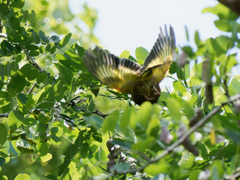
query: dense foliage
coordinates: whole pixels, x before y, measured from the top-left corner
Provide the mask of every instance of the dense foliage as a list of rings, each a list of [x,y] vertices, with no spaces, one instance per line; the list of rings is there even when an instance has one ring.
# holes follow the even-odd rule
[[[240,158],[239,154],[240,134],[239,117],[240,105],[240,79],[239,74],[233,74],[233,69],[239,66],[234,52],[239,51],[239,45],[240,41],[237,36],[240,29],[237,16],[226,7],[220,4],[211,8],[206,8],[202,11],[215,14],[220,18],[214,22],[218,29],[230,33],[202,41],[197,30],[194,36],[196,47],[186,46],[179,48],[180,55],[172,65],[170,71],[170,77],[174,79],[172,90],[163,90],[157,104],[143,103],[140,107],[135,105],[128,95],[118,93],[100,83],[87,70],[82,60],[84,53],[90,42],[97,42],[97,38],[92,33],[97,18],[96,11],[84,5],[84,10],[79,16],[89,28],[89,33],[84,34],[89,38],[85,43],[72,38],[72,34],[67,32],[67,26],[54,23],[45,28],[43,19],[49,11],[44,11],[40,8],[35,11],[23,9],[24,0],[0,0],[1,35],[0,50],[0,180],[13,179],[17,180],[22,179],[65,179],[147,179],[227,179],[239,177]],[[137,47],[134,59],[128,51],[124,51],[120,56],[142,63],[148,53],[145,48]],[[68,10],[69,16],[58,17],[56,13],[62,9],[58,7],[49,18],[54,20],[60,18],[64,21],[72,21],[74,17]],[[56,1],[32,1],[36,3],[43,3],[42,6],[51,7],[50,3]],[[62,32],[68,34],[62,38],[59,37]],[[186,29],[187,40],[189,35]]]

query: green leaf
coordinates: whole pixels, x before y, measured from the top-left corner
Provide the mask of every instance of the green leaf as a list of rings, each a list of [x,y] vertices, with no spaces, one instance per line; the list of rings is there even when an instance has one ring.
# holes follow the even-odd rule
[[[189,35],[188,30],[186,24],[185,26],[185,30],[186,40],[189,41]]]
[[[39,36],[42,41],[48,43],[48,38],[42,30],[39,30]]]
[[[33,118],[26,118],[23,123],[25,125],[32,126],[37,124],[37,120]]]
[[[53,127],[53,129],[52,127],[50,132],[51,132],[50,138],[51,136],[50,142],[54,144],[55,145],[60,145],[61,143],[61,138],[60,137],[62,136],[63,132],[62,128],[57,127]]]
[[[47,76],[47,73],[46,72],[42,72],[38,74],[37,78],[37,82],[38,84],[42,83],[46,80]]]
[[[29,50],[38,50],[40,48],[38,46],[34,45],[27,45],[25,48]]]
[[[221,47],[222,48],[223,48],[225,52],[229,51],[227,50],[233,47],[233,40],[230,38],[226,36],[222,36],[224,35],[216,37],[217,44],[218,43]]]
[[[35,57],[39,55],[39,52],[37,51],[31,50],[29,53],[30,56]]]
[[[40,43],[40,38],[38,34],[36,33],[38,32],[33,31],[31,35],[31,37],[33,37],[35,43],[38,44]]]
[[[142,127],[146,128],[148,123],[149,123],[150,118],[151,120],[152,110],[152,104],[149,102],[147,101],[142,104],[141,105],[139,111],[138,110],[137,114],[138,124],[139,122],[142,126]]]
[[[6,126],[4,124],[0,123],[0,147],[2,147],[4,143],[5,143],[7,139],[7,134],[8,136]]]
[[[47,155],[48,151],[48,146],[45,141],[40,141],[37,146],[37,148],[38,152],[42,155]]]
[[[24,5],[25,1],[24,3],[24,0],[18,0],[13,2],[9,5],[13,8],[22,9]]]
[[[11,111],[17,107],[18,102],[16,98],[14,97],[11,98],[10,97],[5,105],[1,105],[0,108],[0,114],[7,113]]]
[[[86,158],[88,155],[89,148],[89,144],[87,143],[83,143],[80,150],[80,154],[81,158]]]
[[[155,114],[152,115],[147,127],[146,134],[148,134],[150,136],[158,138],[159,136],[158,137],[160,126],[160,122],[158,116]]]
[[[31,10],[31,13],[28,13],[28,20],[30,23],[34,23],[33,22],[36,18],[36,14],[34,10]]]
[[[214,21],[215,26],[220,30],[222,31],[229,32],[236,32],[240,30],[240,25],[234,20],[221,19]]]
[[[67,44],[71,38],[72,34],[73,33],[70,33],[66,35],[59,43],[59,47],[62,48],[67,45]]]
[[[27,174],[18,174],[15,178],[14,180],[31,180],[30,176]]]
[[[95,109],[95,104],[93,100],[91,100],[89,105],[88,108],[90,112],[93,112]]]
[[[52,100],[60,101],[63,97],[64,95],[67,90],[68,89],[64,86],[64,82],[61,80],[57,82],[56,82],[53,87],[54,89],[54,96]]]
[[[114,110],[111,114],[107,116],[103,122],[103,127],[102,125],[103,132],[111,131],[112,132],[114,131],[117,121],[119,117],[119,112],[118,110]]]
[[[50,51],[51,54],[54,54],[56,51],[56,46],[53,46]]]
[[[9,24],[12,28],[16,30],[20,28],[20,20],[18,18],[14,17],[9,23]]]
[[[240,165],[239,158],[239,154],[236,154],[232,159],[230,163],[229,169],[230,167],[230,173],[234,173],[234,172],[237,166],[238,168]]]
[[[121,173],[125,172],[125,171],[130,169],[131,167],[132,166],[128,163],[122,163],[114,165],[114,169],[119,173]]]
[[[4,40],[1,42],[1,47],[5,54],[11,54],[13,51],[13,47],[8,41]]]
[[[138,61],[139,58],[141,60],[145,60],[149,53],[146,49],[142,47],[138,47],[138,49],[137,47],[135,51],[135,55]]]
[[[11,64],[8,60],[7,62],[4,62],[3,67],[4,72],[4,76],[8,77],[7,78],[7,80],[10,75],[11,71]]]
[[[18,110],[14,110],[9,114],[8,119],[8,125],[10,129],[10,133],[12,133],[21,125],[24,120],[24,115]]]
[[[236,131],[232,129],[227,129],[227,133],[232,139],[236,144],[240,145],[240,132]]]
[[[131,112],[135,110],[134,108],[130,107],[126,107],[125,111],[124,112],[121,117],[120,122],[120,127],[122,130],[126,130],[129,124],[129,120],[131,115]]]
[[[191,47],[189,46],[184,46],[183,48],[182,46],[182,51],[183,51],[189,56],[187,57],[193,58],[195,54],[194,53]]]
[[[210,54],[218,57],[223,53],[225,53],[224,49],[218,44],[216,40],[212,38],[208,38],[208,40],[207,38],[205,42],[207,49],[207,50]]]
[[[12,77],[18,74],[19,67],[17,62],[16,61],[12,61],[11,64],[11,71],[10,76]]]
[[[77,50],[79,56],[82,57],[84,55],[85,49],[81,46],[80,46],[77,44],[75,44],[75,46]]]
[[[4,3],[0,3],[0,17],[3,19],[5,19],[5,17],[10,11],[9,6],[8,5]]]
[[[197,170],[193,170],[190,172],[189,179],[190,180],[194,180],[198,179],[198,177],[201,171],[200,169],[195,169]]]
[[[20,71],[23,75],[23,77],[25,77],[30,73],[32,68],[30,64],[25,64],[25,65],[21,67]]]
[[[5,158],[1,157],[0,158],[0,167],[4,165],[6,161]]]
[[[23,21],[27,21],[28,15],[28,10],[24,10],[23,13]]]
[[[179,121],[181,118],[181,112],[180,114],[181,107],[178,101],[175,99],[171,97],[167,99],[167,106],[171,116],[172,116],[172,118]]]
[[[15,62],[20,62],[23,58],[24,60],[24,55],[23,54],[19,54],[14,57],[14,59],[17,61]]]
[[[124,51],[123,51],[119,57],[122,58],[128,58],[130,56],[130,52],[126,50]]]
[[[70,69],[59,64],[55,64],[55,65],[59,71],[60,74],[63,78],[66,84],[66,85],[70,87],[72,82],[72,79],[73,75],[71,70]]]
[[[54,35],[49,38],[49,40],[52,42],[57,43],[61,40],[60,39],[58,36]]]
[[[51,48],[51,44],[48,44],[45,48],[45,52],[48,53],[50,52]]]
[[[102,135],[98,133],[93,133],[92,136],[94,139],[95,140],[101,143],[103,139],[102,140]]]
[[[240,82],[237,78],[233,78],[231,82],[230,81],[229,90],[229,94],[232,96],[238,94],[240,91]]]
[[[173,84],[173,88],[174,86],[175,91],[179,91],[181,93],[187,92],[186,88],[182,85],[182,83],[178,81],[174,81]]]
[[[52,154],[48,153],[46,155],[41,155],[39,156],[39,159],[41,162],[46,162],[52,159]],[[56,176],[50,176],[50,175],[47,176],[48,177],[48,179],[53,179],[53,180],[56,180],[56,178],[54,179],[53,178]],[[49,177],[50,176],[50,178]],[[52,177],[54,177],[52,178]]]
[[[38,69],[34,67],[33,67],[29,73],[28,72],[27,78],[30,82],[31,81],[37,78],[38,74]]]
[[[194,113],[194,109],[193,108],[189,103],[190,102],[183,101],[183,111],[187,117],[189,119],[193,117]]]
[[[144,169],[144,172],[154,176],[155,175],[159,174],[160,173],[165,173],[169,172],[171,168],[168,163],[164,162],[161,163],[161,162],[157,164],[151,164]]]
[[[194,40],[196,45],[199,46],[202,42],[200,39],[199,33],[196,29],[194,36]]]
[[[38,116],[38,120],[43,124],[48,124],[49,123],[49,119],[43,114],[39,114]]]
[[[45,102],[40,102],[42,103],[38,104],[36,108],[39,109],[48,109],[53,107],[54,103],[55,102],[49,101],[43,101]]]
[[[202,12],[203,13],[211,13],[216,15],[221,19],[235,20],[239,17],[227,7],[220,3],[219,3],[214,7],[208,7],[203,9]]]
[[[15,93],[20,93],[23,89],[25,86],[26,81],[25,78],[24,78],[20,76],[14,76],[10,81],[7,87],[7,91],[8,89],[9,96],[14,96],[17,94]]]
[[[59,61],[61,64],[67,67],[73,71],[73,72],[77,72],[81,69],[83,69],[83,62],[81,58],[77,55],[76,54],[71,52],[72,51],[65,51],[65,54],[64,55],[60,54],[56,54],[55,56]]]

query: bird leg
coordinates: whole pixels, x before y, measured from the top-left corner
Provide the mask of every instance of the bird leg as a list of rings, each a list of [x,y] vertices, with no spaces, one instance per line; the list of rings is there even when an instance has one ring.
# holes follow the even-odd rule
[[[153,88],[157,94],[158,95],[160,96],[161,94],[155,86],[156,85],[152,84]]]

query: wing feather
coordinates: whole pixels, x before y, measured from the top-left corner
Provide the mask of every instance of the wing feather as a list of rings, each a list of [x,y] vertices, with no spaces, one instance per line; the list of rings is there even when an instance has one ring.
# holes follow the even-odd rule
[[[117,90],[120,92],[131,94],[132,84],[132,83],[138,79],[141,71],[142,66],[141,66],[137,63],[131,60],[124,58],[119,58],[114,55],[107,52],[97,47],[94,50],[94,52],[90,50],[89,51],[85,51],[85,55],[83,56],[83,60],[86,66],[93,76],[108,86]]]
[[[166,27],[165,25],[165,35],[163,32],[161,27],[160,29],[160,33],[158,38],[150,52],[145,61],[141,70],[140,80],[147,80],[153,77],[159,82],[161,82],[168,72],[169,69],[172,63],[174,51],[175,51],[175,37],[174,32],[172,27],[170,25],[169,35]]]

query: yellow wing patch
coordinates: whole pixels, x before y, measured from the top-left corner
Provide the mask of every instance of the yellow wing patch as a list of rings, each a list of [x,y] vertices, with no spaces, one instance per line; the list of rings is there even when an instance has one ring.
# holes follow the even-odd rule
[[[170,25],[170,27],[169,36],[168,34],[166,26],[165,27],[165,35],[163,32],[161,28],[160,29],[160,33],[158,38],[152,49],[146,59],[141,70],[140,81],[141,79],[141,81],[149,79],[153,77],[159,82],[161,82],[168,72],[169,69],[172,63],[173,58],[173,54],[175,50],[175,37],[173,29]]]
[[[123,58],[123,59],[117,57],[112,54],[110,54],[103,50],[96,47],[93,53],[90,49],[90,51],[86,51],[83,60],[85,64],[88,69],[92,74],[95,77],[102,82],[110,87],[115,89],[120,92],[131,94],[132,84],[133,82],[137,80],[140,73],[142,67],[138,64],[135,62],[128,59]]]

